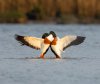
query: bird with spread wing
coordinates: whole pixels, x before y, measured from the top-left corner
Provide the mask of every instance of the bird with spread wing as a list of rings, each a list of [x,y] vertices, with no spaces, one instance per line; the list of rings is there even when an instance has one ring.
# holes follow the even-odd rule
[[[25,36],[17,35],[16,33],[15,38],[18,42],[19,40],[19,42],[21,45],[25,45],[37,50],[41,50],[40,58],[44,58],[44,56],[48,50],[50,46],[50,45],[53,40],[54,39],[52,34],[44,33],[42,37],[43,38],[39,38],[30,36]]]
[[[15,39],[21,43],[21,45],[25,45],[30,47],[34,49],[41,50],[40,58],[44,58],[44,56],[48,50],[50,46],[52,52],[55,54],[56,58],[61,58],[62,51],[63,51],[67,48],[71,46],[78,45],[84,42],[84,41],[86,37],[81,36],[69,35],[65,36],[62,38],[60,40],[59,36],[58,38],[54,31],[50,31],[50,33],[44,33],[42,36],[42,38],[40,38],[28,36],[15,35]]]
[[[62,51],[63,51],[67,48],[71,46],[78,45],[84,42],[84,41],[86,37],[81,36],[69,35],[65,36],[62,38],[60,40],[59,36],[58,38],[54,31],[50,31],[50,34],[52,34],[54,38],[55,39],[51,42],[51,46],[49,47],[51,47],[51,51],[55,54],[56,58],[61,58],[61,55]]]

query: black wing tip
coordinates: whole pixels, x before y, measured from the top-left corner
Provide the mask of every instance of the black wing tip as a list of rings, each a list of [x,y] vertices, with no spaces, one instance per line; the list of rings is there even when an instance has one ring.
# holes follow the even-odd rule
[[[24,45],[25,41],[24,40],[24,36],[23,36],[16,34],[15,35],[15,39],[22,45]]]
[[[76,44],[80,44],[83,43],[86,38],[86,37],[81,36],[77,36],[77,40],[76,38],[77,42]]]
[[[18,36],[20,35],[16,34],[14,36],[16,40],[18,40]]]
[[[25,37],[17,34],[15,34],[15,35],[15,39],[19,41],[20,41]]]
[[[79,39],[83,41],[87,38],[82,36],[77,36],[77,39]]]

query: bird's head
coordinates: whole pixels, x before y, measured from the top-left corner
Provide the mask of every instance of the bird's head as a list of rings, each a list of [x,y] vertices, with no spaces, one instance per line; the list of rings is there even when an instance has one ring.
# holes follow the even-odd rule
[[[50,31],[49,35],[50,34],[52,34],[54,38],[57,37],[54,31]]]
[[[43,40],[44,39],[49,36],[49,33],[44,33],[42,36]]]
[[[50,34],[52,34],[54,39],[51,43],[51,45],[56,45],[57,41],[57,36],[54,31],[50,31],[49,35]]]
[[[52,34],[48,33],[44,33],[42,36],[42,39],[44,39],[44,43],[49,44],[54,40],[54,38]]]

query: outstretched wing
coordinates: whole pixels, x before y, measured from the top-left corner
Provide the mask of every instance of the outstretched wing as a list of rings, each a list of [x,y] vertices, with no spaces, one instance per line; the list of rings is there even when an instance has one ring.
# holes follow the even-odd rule
[[[83,43],[86,37],[78,36],[66,36],[64,37],[59,41],[61,41],[62,49],[64,50],[68,47],[75,45],[78,45],[82,43],[82,41]]]
[[[20,42],[18,43],[22,43],[20,44],[25,45],[38,50],[39,49],[41,49],[41,45],[44,39],[34,37],[28,36],[21,36],[16,34],[15,37],[16,40]]]

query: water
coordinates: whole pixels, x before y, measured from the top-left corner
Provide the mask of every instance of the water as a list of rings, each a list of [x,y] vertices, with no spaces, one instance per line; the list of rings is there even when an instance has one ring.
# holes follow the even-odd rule
[[[46,24],[48,25],[41,24],[37,25],[37,24],[30,25],[26,25],[10,24],[4,24],[0,25],[0,84],[62,84],[100,84],[100,36],[100,25],[60,25]],[[56,32],[56,33],[60,38],[66,35],[81,35],[86,37],[86,38],[85,42],[80,45],[71,47],[65,50],[62,55],[62,59],[58,60],[59,59],[54,59],[55,57],[53,53],[49,50],[47,54],[45,55],[46,59],[34,59],[40,55],[40,52],[36,50],[29,48],[25,46],[20,46],[20,45],[14,38],[14,34],[28,35],[30,36],[41,37],[41,36],[44,32],[48,32],[52,30]]]

